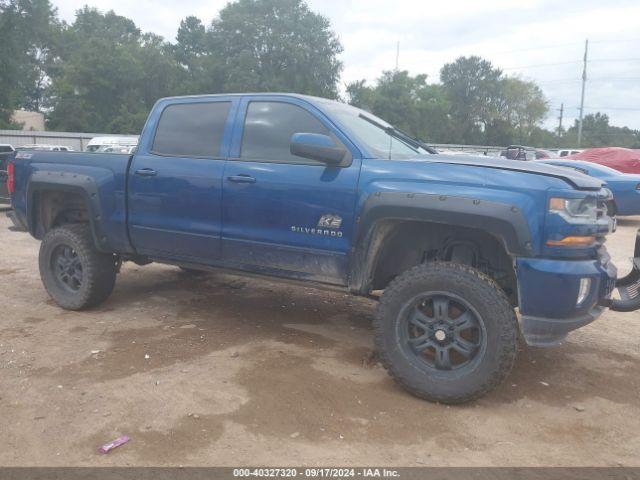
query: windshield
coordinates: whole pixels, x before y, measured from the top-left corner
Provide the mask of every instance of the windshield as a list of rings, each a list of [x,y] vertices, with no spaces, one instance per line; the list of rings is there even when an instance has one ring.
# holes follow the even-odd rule
[[[323,105],[330,113],[334,117],[354,136],[358,138],[376,158],[395,159],[411,158],[421,155],[427,155],[431,152],[418,146],[412,146],[409,142],[401,140],[401,134],[395,135],[388,131],[391,127],[388,123],[369,113],[351,106],[334,102],[327,102]]]

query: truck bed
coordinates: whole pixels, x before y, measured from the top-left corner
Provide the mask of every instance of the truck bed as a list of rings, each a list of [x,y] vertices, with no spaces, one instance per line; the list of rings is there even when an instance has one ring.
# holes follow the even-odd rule
[[[75,152],[26,151],[17,153],[14,161],[15,169],[15,192],[11,200],[18,221],[31,231],[32,227],[26,223],[28,204],[28,197],[38,185],[76,184],[86,190],[86,185],[90,185],[90,189],[94,191],[91,201],[100,203],[102,215],[101,222],[104,226],[105,243],[127,252],[130,248],[126,228],[126,193],[128,169],[132,156],[127,154]],[[37,232],[31,232],[37,236]]]

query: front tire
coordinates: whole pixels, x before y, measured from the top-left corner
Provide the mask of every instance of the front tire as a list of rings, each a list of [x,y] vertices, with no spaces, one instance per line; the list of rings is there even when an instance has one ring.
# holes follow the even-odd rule
[[[376,347],[385,368],[400,385],[416,396],[432,401],[450,404],[464,403],[482,396],[499,384],[508,374],[514,365],[517,349],[518,325],[514,310],[501,288],[491,279],[475,269],[455,263],[427,263],[415,267],[395,278],[384,291],[374,321]]]
[[[115,283],[117,269],[114,255],[102,253],[96,249],[89,225],[85,224],[68,224],[50,230],[45,236],[40,247],[39,260],[40,275],[44,286],[50,296],[60,307],[70,310],[81,310],[100,304],[109,297],[113,290]]]

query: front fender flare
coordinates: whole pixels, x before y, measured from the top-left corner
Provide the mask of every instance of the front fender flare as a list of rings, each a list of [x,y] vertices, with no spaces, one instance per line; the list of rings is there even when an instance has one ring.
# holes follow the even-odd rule
[[[460,196],[416,193],[390,192],[376,192],[367,199],[356,222],[356,232],[349,279],[350,290],[366,295],[375,263],[376,252],[379,251],[380,226],[392,221],[417,221],[472,228],[484,231],[497,239],[504,247],[509,256],[533,256],[534,250],[530,229],[526,219],[520,209],[515,205]]]

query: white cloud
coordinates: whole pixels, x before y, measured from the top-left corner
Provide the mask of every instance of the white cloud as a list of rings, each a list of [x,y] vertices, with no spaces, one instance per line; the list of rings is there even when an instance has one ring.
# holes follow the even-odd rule
[[[395,67],[396,42],[400,41],[400,67],[414,73],[428,73],[430,81],[437,81],[440,67],[460,55],[481,55],[512,74],[538,81],[549,99],[552,109],[565,105],[565,125],[571,124],[576,116],[580,97],[581,62],[585,39],[590,38],[590,60],[586,99],[587,113],[597,106],[609,115],[613,124],[640,128],[640,35],[637,26],[640,10],[637,0],[618,0],[607,5],[599,0],[567,0],[563,2],[548,0],[472,0],[443,2],[411,0],[308,0],[312,9],[328,17],[344,46],[343,61],[345,65],[342,81],[347,82],[362,78],[372,81],[383,71]],[[175,36],[180,20],[189,15],[196,15],[208,24],[227,2],[223,0],[139,0],[135,3],[127,0],[105,0],[91,4],[104,11],[113,9],[116,13],[133,19],[143,31],[151,31],[172,40]],[[69,22],[73,21],[74,12],[85,4],[88,0],[53,0],[62,18]],[[554,125],[557,112],[552,111],[547,124]],[[563,65],[529,67],[557,63]],[[632,59],[636,60],[612,61],[616,59]]]

